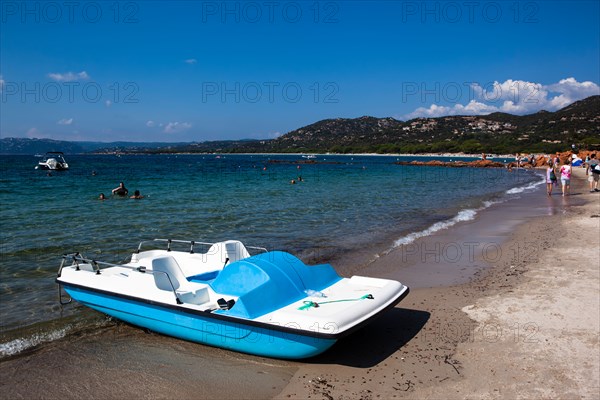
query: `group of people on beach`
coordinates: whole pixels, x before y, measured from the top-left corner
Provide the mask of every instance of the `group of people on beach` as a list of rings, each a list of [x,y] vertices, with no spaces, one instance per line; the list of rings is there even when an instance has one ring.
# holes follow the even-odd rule
[[[128,193],[129,193],[127,188],[125,187],[124,182],[120,182],[119,186],[115,188],[111,192],[113,196],[123,197],[127,197]],[[133,195],[128,198],[133,199],[141,199],[145,197],[141,194],[139,190],[135,190]],[[100,193],[99,198],[99,200],[106,200],[107,198],[104,193]]]
[[[530,164],[533,168],[536,164],[536,158],[535,154],[530,154],[529,157],[525,157],[519,153],[515,153],[515,159],[517,167],[518,168],[522,167],[526,164]]]
[[[546,176],[547,194],[551,197],[553,188],[556,185],[560,182],[562,192],[562,196],[570,195],[570,183],[572,171],[572,158],[570,157],[566,159],[562,165],[558,153],[553,157],[548,157],[547,163]],[[590,192],[599,192],[598,184],[600,176],[600,163],[595,154],[591,154],[582,165],[582,167],[586,168],[586,174],[588,177]]]
[[[562,196],[569,195],[570,193],[570,182],[572,170],[571,169],[570,160],[566,160],[562,167],[559,160],[552,159],[548,161],[548,166],[546,172],[546,176],[547,192],[548,196],[552,195],[553,186],[558,184],[559,180],[562,188]]]

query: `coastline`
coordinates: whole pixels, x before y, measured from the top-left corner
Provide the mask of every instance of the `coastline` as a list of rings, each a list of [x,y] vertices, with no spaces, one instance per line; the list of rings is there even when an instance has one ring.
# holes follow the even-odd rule
[[[502,255],[487,268],[481,268],[469,282],[451,286],[416,289],[388,315],[360,332],[315,362],[302,365],[289,384],[276,398],[489,398],[595,398],[599,391],[600,352],[598,346],[600,303],[597,293],[600,289],[598,242],[589,242],[589,233],[598,231],[600,218],[590,217],[600,215],[599,193],[588,193],[583,169],[574,171],[572,198],[557,196],[545,200],[544,192],[538,193],[538,202],[552,201],[563,205],[556,209],[548,208],[546,216],[529,217],[505,231],[501,241]],[[394,263],[394,254],[381,258],[381,264]],[[480,257],[476,262],[487,262]]]
[[[223,156],[232,155],[240,155],[251,156],[255,155],[262,156],[298,156],[311,155],[324,157],[329,156],[354,156],[358,157],[363,156],[398,157],[433,158],[470,158],[481,159],[481,153],[391,153],[311,153],[313,152],[298,153],[288,152],[282,153],[256,152],[258,153],[216,152],[161,152],[92,152],[88,153],[74,154],[81,156],[90,154],[91,155],[107,156],[124,155],[219,155]],[[490,158],[495,159],[504,159],[514,160],[514,154],[495,154]]]
[[[116,322],[90,335],[75,335],[0,363],[0,387],[7,396],[18,398],[35,397],[56,398],[97,397],[164,398],[183,397],[206,398],[332,398],[453,397],[441,387],[457,391],[456,398],[468,397],[472,391],[480,390],[475,397],[494,397],[493,383],[504,389],[514,378],[489,376],[486,384],[479,388],[478,370],[488,367],[484,355],[498,345],[500,339],[508,340],[501,346],[510,346],[515,335],[523,335],[515,345],[522,345],[529,334],[528,318],[515,327],[497,317],[489,322],[474,319],[466,312],[487,309],[483,302],[493,296],[501,300],[534,281],[528,275],[546,252],[557,251],[554,242],[563,235],[563,229],[575,229],[579,226],[570,222],[579,211],[595,206],[598,215],[598,194],[589,194],[579,176],[574,182],[574,196],[565,200],[557,196],[547,199],[542,189],[534,194],[536,213],[547,217],[531,217],[531,208],[523,208],[525,215],[518,214],[512,202],[495,205],[482,212],[473,221],[465,221],[415,241],[421,246],[414,259],[401,247],[379,257],[373,264],[352,266],[356,274],[394,277],[412,286],[411,293],[406,299],[375,322],[336,344],[331,350],[316,358],[299,362],[265,359],[189,343],[151,333]],[[447,252],[440,262],[435,260],[436,247],[461,242],[463,249],[475,248],[464,235],[479,235],[481,246],[491,242],[501,246],[503,258],[479,252],[474,259],[466,251],[467,265]],[[449,282],[441,271],[444,265],[450,265],[449,276],[461,275],[459,282]],[[503,365],[514,367],[514,351],[509,348]],[[419,265],[434,267],[411,278],[410,269],[418,271]],[[592,370],[598,366],[597,359],[585,360]],[[541,393],[525,392],[524,397],[539,397]],[[539,333],[546,333],[546,327],[537,324]],[[581,244],[585,245],[585,235],[579,233]],[[496,397],[514,396],[502,391]],[[589,222],[597,224],[598,220],[587,217]],[[482,226],[489,226],[487,233],[480,230]],[[507,214],[515,214],[512,220],[505,218]],[[504,335],[499,338],[493,334],[499,331]],[[592,374],[588,381],[593,383],[596,378]],[[569,255],[576,261],[580,254]],[[441,277],[442,283],[431,283]],[[578,387],[569,386],[577,394]],[[404,268],[396,268],[399,262]],[[595,347],[597,353],[597,329]]]

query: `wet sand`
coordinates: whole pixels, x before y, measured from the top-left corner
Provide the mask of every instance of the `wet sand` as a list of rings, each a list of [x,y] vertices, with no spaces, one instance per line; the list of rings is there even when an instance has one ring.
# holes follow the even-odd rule
[[[151,333],[117,322],[91,335],[72,336],[0,363],[0,389],[4,398],[280,398],[336,398],[537,398],[542,397],[595,398],[598,393],[599,347],[599,243],[591,241],[589,232],[598,232],[600,209],[600,193],[589,193],[578,170],[571,197],[546,197],[543,189],[511,203],[493,205],[476,218],[394,250],[370,262],[350,265],[345,272],[394,278],[411,285],[411,293],[404,301],[369,325],[337,343],[333,348],[319,357],[299,362],[268,359],[212,348]]]
[[[200,345],[152,333],[121,323],[114,323],[92,334],[85,334],[54,342],[32,353],[13,358],[0,364],[0,397],[7,399],[169,399],[206,399],[229,398],[260,399],[273,397],[282,390],[297,369],[288,362],[255,357]]]

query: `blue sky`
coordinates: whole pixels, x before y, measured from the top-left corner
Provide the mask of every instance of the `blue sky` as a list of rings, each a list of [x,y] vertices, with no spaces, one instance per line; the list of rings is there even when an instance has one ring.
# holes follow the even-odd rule
[[[206,1],[120,1],[28,2],[3,0],[0,4],[0,136],[103,141],[195,141],[248,138],[271,138],[325,118],[372,116],[406,119],[422,116],[481,114],[500,111],[522,114],[543,110],[556,110],[572,102],[600,92],[600,10],[599,1],[263,1],[238,2]]]

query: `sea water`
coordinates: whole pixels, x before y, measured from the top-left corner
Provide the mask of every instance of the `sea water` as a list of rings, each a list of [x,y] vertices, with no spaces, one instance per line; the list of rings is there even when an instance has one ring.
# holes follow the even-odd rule
[[[525,170],[426,167],[398,165],[394,162],[410,160],[406,157],[321,155],[309,163],[299,155],[82,155],[68,157],[69,171],[49,173],[35,168],[39,159],[31,156],[0,156],[0,358],[66,335],[71,331],[104,323],[104,318],[82,306],[59,307],[55,277],[63,254],[77,251],[90,258],[114,263],[126,261],[141,240],[164,238],[212,242],[236,238],[246,244],[291,252],[308,262],[335,260],[337,255],[355,251],[369,252],[371,248],[398,246],[471,218],[494,202],[504,201],[542,183],[540,176]],[[111,192],[122,180],[131,194],[138,189],[145,198],[138,200],[111,196]],[[100,193],[104,193],[108,200],[98,200]]]

